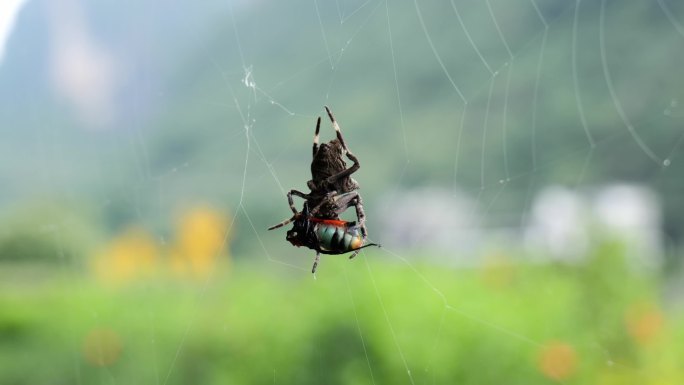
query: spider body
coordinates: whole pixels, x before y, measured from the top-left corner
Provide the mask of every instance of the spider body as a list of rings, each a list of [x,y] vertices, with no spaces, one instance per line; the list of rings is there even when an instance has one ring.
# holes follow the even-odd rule
[[[295,244],[292,240],[317,251],[316,264],[319,253],[338,254],[350,251],[354,252],[350,258],[354,257],[363,246],[367,235],[362,199],[358,192],[359,184],[350,176],[360,168],[359,160],[347,147],[342,136],[340,128],[328,106],[324,107],[335,129],[336,138],[327,143],[319,144],[319,137],[321,118],[317,119],[313,142],[311,170],[312,178],[307,183],[311,193],[306,194],[294,189],[287,193],[288,202],[294,216],[268,229],[270,230],[281,227],[294,221],[296,225],[288,233],[288,240]],[[340,221],[338,216],[352,206],[355,207],[358,225],[347,225],[354,222]],[[294,205],[293,196],[297,196],[305,200],[303,213],[298,212]],[[305,237],[299,230],[294,236],[289,236],[294,229],[311,223],[315,224],[305,228],[310,230]],[[318,229],[327,228],[326,232],[319,234],[308,228],[311,227]],[[344,157],[354,163],[348,168]],[[345,224],[333,225],[334,220]],[[346,246],[342,247],[341,241],[346,242]],[[361,247],[352,247],[352,243]],[[329,222],[319,222],[324,219]]]
[[[329,142],[321,144],[313,157],[311,168],[312,179],[306,183],[312,192],[321,192],[336,191],[340,193],[356,190],[360,187],[358,184],[351,176],[335,177],[347,169],[346,164],[342,158],[346,153],[343,145],[338,139],[334,139]]]

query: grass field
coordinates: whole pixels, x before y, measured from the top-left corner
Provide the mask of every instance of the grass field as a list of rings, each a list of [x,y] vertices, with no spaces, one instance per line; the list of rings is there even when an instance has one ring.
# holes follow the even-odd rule
[[[31,266],[4,266],[0,304],[0,384],[229,384],[284,383],[309,384],[390,384],[413,383],[505,384],[584,383],[607,384],[675,384],[684,381],[680,358],[684,356],[684,324],[681,315],[673,314],[659,300],[657,279],[627,269],[618,246],[598,247],[583,265],[527,265],[514,262],[513,256],[499,255],[480,268],[467,269],[408,262],[384,255],[382,251],[366,253],[351,262],[343,258],[325,258],[316,279],[299,270],[244,263],[216,267],[210,275],[198,280],[179,279],[162,273],[118,283],[104,282],[82,269],[64,268],[58,274]]]

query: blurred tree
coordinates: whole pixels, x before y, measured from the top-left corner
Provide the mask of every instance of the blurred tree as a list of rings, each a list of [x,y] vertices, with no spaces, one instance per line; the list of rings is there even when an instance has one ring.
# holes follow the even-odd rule
[[[97,229],[83,212],[69,207],[41,204],[31,204],[17,208],[6,218],[0,222],[0,262],[41,263],[59,263],[76,264],[80,263],[100,236]]]

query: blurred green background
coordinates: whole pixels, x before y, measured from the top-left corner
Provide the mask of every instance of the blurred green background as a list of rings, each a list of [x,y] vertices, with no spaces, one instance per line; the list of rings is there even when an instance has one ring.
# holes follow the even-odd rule
[[[684,5],[672,0],[588,1],[534,0],[426,1],[162,1],[16,0],[0,7],[0,384],[370,384],[517,383],[676,384],[684,381],[684,308],[682,260],[684,236],[684,109]],[[310,272],[314,252],[287,244],[283,229],[269,232],[265,229],[289,216],[285,193],[292,188],[306,191],[314,126],[325,105],[330,106],[362,168],[354,176],[361,186],[371,239],[384,247],[365,250],[351,262],[344,256],[323,256],[315,278]],[[322,140],[333,138],[330,123],[323,119]]]

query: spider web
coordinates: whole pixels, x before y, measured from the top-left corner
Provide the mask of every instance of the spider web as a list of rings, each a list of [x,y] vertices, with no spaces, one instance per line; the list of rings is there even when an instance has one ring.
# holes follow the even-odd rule
[[[662,173],[680,149],[682,133],[674,129],[662,134],[670,144],[657,148],[642,138],[643,122],[633,122],[629,112],[641,102],[624,97],[626,91],[618,91],[615,78],[628,75],[616,73],[611,58],[609,19],[619,11],[619,6],[602,1],[598,14],[598,49],[591,53],[590,33],[579,30],[581,20],[597,16],[582,13],[582,3],[520,1],[512,16],[498,11],[504,4],[488,0],[475,4],[428,5],[413,0],[413,41],[392,29],[398,6],[387,2],[361,2],[348,8],[314,1],[315,20],[319,28],[319,41],[302,43],[302,59],[292,74],[276,76],[277,81],[261,80],[260,65],[252,59],[241,37],[252,21],[236,19],[234,10],[230,13],[242,69],[243,98],[235,94],[234,77],[225,81],[243,123],[246,151],[238,206],[269,262],[307,274],[309,262],[277,257],[283,245],[263,241],[274,236],[261,231],[268,223],[255,223],[245,202],[245,190],[250,188],[249,170],[259,167],[266,176],[264,188],[275,189],[281,198],[289,187],[300,187],[308,175],[288,171],[279,160],[293,152],[302,152],[300,143],[309,143],[314,119],[320,112],[319,104],[331,104],[353,149],[363,142],[377,141],[366,147],[359,178],[363,186],[364,175],[380,175],[389,197],[385,200],[369,194],[368,204],[380,207],[375,213],[390,217],[403,209],[392,200],[409,186],[452,186],[454,195],[464,190],[475,198],[473,210],[479,213],[467,226],[496,232],[499,226],[526,222],[535,190],[553,181],[542,172],[570,159],[578,167],[558,182],[579,188],[586,183],[588,170],[601,161],[597,155],[616,145],[634,146],[635,156],[649,159],[651,172]],[[415,278],[408,284],[437,301],[438,315],[426,322],[437,330],[429,344],[440,345],[445,336],[445,324],[470,321],[492,337],[510,339],[540,350],[546,342],[488,317],[462,297],[449,297],[413,258],[412,253],[389,243],[378,252],[361,254],[362,261],[343,266],[343,274],[359,339],[368,365],[368,379],[374,383],[374,365],[367,342],[371,337],[360,320],[355,298],[370,292],[357,290],[349,276],[359,277],[358,264],[364,263],[378,306],[377,317],[383,319],[406,378],[411,384],[422,381],[416,371],[436,371],[436,356],[423,368],[405,345],[412,328],[397,320],[395,299],[378,283],[381,267],[368,261],[374,257],[406,265]],[[435,83],[448,84],[450,91],[439,86],[438,106],[416,118],[410,99],[414,98],[412,86],[403,81],[411,66],[402,55],[410,48],[420,47],[421,69]],[[565,107],[563,113],[574,116],[576,131],[565,135],[585,137],[569,149],[545,123],[555,111],[541,110],[540,94],[553,99],[549,83],[561,86],[562,93],[572,95],[573,104]],[[586,115],[581,65],[600,66],[607,93],[591,96],[611,104],[621,124],[610,124]],[[357,110],[339,111],[343,82],[356,84],[354,95],[371,94],[383,114],[369,123],[357,115]],[[265,103],[280,125],[310,127],[286,134],[293,139],[275,148],[269,146],[270,120],[260,123],[261,115],[244,113],[262,108]],[[451,153],[451,172],[420,178],[418,183],[406,180],[425,171],[431,147]],[[617,365],[629,371],[639,370],[613,361],[611,352],[598,342],[569,341],[599,352],[593,358],[609,369]],[[376,166],[363,161],[383,143],[401,155]],[[377,64],[358,60],[350,51],[365,48],[367,38],[377,45]],[[553,82],[546,70],[549,61],[566,60],[564,79]],[[667,3],[660,2],[660,10],[673,28],[662,31],[667,37],[682,31]],[[549,40],[568,39],[566,52],[548,52]],[[512,138],[530,130],[528,146],[512,146]],[[662,109],[652,109],[639,116],[646,121],[661,119]],[[519,17],[536,26],[532,33],[514,28]],[[439,13],[449,12],[452,25],[432,25]],[[498,202],[520,195],[520,208],[512,209]],[[315,98],[292,97],[302,86]],[[308,156],[293,158],[308,167]],[[325,257],[320,267],[336,263]],[[250,152],[257,157],[258,166],[250,162]],[[411,228],[410,216],[399,217]],[[676,96],[664,103],[676,106]],[[489,162],[499,162],[501,167],[489,167]],[[389,221],[371,221],[376,227]],[[459,75],[465,66],[468,78]],[[376,102],[384,97],[393,103]],[[352,130],[362,125],[366,131]],[[384,134],[399,138],[379,138]],[[479,157],[479,165],[469,163]],[[367,107],[360,112],[367,118]],[[274,368],[274,383],[279,380]],[[527,161],[511,160],[528,157]]]
[[[536,369],[536,355],[556,339],[575,348],[573,359],[609,374],[626,373],[655,378],[662,373],[625,359],[602,342],[621,332],[612,324],[599,336],[580,337],[564,328],[534,331],[519,322],[538,322],[546,316],[531,309],[526,319],[501,319],[489,306],[534,306],[530,298],[548,302],[565,289],[554,282],[536,297],[525,287],[526,299],[507,298],[497,282],[510,279],[510,266],[545,264],[552,258],[529,248],[525,237],[534,219],[540,192],[550,185],[580,194],[603,184],[634,179],[664,194],[677,192],[678,185],[667,186],[678,171],[684,137],[677,73],[684,41],[683,8],[665,0],[627,5],[604,0],[599,3],[535,0],[426,3],[416,0],[400,3],[384,1],[314,2],[287,5],[241,2],[218,5],[213,23],[195,23],[178,4],[169,10],[194,56],[169,72],[194,73],[161,103],[160,135],[135,118],[128,134],[109,148],[111,154],[131,157],[135,178],[105,164],[104,156],[85,149],[79,154],[98,161],[102,172],[98,184],[115,175],[132,218],[153,228],[158,247],[168,244],[175,210],[187,200],[206,200],[230,211],[220,253],[230,249],[236,260],[231,276],[214,271],[180,295],[175,338],[165,350],[154,341],[167,325],[158,318],[169,312],[161,305],[150,303],[141,323],[150,342],[148,360],[137,364],[153,373],[149,378],[159,384],[182,383],[192,355],[211,354],[211,331],[241,328],[239,312],[277,311],[276,302],[291,302],[291,307],[308,309],[324,323],[335,317],[350,320],[351,331],[322,335],[310,348],[319,362],[297,362],[314,367],[293,372],[276,352],[256,352],[260,339],[278,346],[296,345],[286,334],[307,335],[289,323],[293,314],[277,314],[270,324],[256,324],[257,333],[236,344],[265,365],[261,379],[283,384],[295,382],[290,373],[324,382],[323,364],[337,358],[330,349],[344,340],[363,358],[349,381],[376,383],[386,378],[396,383],[442,382],[443,369],[460,363],[444,361],[448,345],[496,346],[502,355],[519,353],[520,374]],[[279,233],[264,230],[290,215],[284,194],[290,189],[303,189],[309,177],[310,149],[316,117],[322,115],[321,140],[332,139],[332,126],[325,120],[323,105],[330,106],[352,151],[360,158],[361,169],[354,177],[361,183],[371,240],[383,244],[379,250],[365,250],[354,260],[323,256],[317,277],[310,274],[313,252],[292,248]],[[39,170],[59,176],[44,176],[54,195],[77,201],[78,192],[58,184],[69,172],[68,157],[58,147],[69,138],[47,128],[39,133],[57,141],[57,148],[39,144]],[[225,278],[241,284],[242,272],[251,279],[297,282],[280,286],[250,284],[256,292],[230,294],[227,310],[215,309]],[[100,324],[108,322],[106,308],[86,296],[87,289],[75,287],[70,294],[75,305],[90,309]],[[133,98],[140,101],[160,91],[152,83],[132,84]],[[126,376],[105,365],[99,370],[103,382],[126,382]],[[181,150],[168,160],[156,159],[157,146],[178,145]],[[500,374],[512,369],[459,357],[470,365]],[[85,370],[75,346],[72,360],[77,383]],[[477,277],[495,275],[492,291],[483,293]],[[207,147],[187,155],[180,144],[194,140]],[[75,331],[85,316],[73,310],[66,315]],[[44,228],[59,240],[69,223]],[[110,211],[107,193],[101,193],[99,211]],[[225,378],[239,382],[239,361]],[[392,291],[411,288],[413,295],[402,299]],[[328,313],[310,304],[330,300]],[[150,282],[145,290],[160,291],[168,286]],[[634,23],[631,39],[623,38],[627,23]],[[66,275],[77,277],[80,273],[65,262]],[[391,367],[381,364],[379,344]],[[272,289],[287,291],[309,298],[296,298]],[[142,13],[152,17],[155,10],[146,8]],[[211,128],[194,131],[193,124]],[[143,72],[154,70],[139,62]]]

